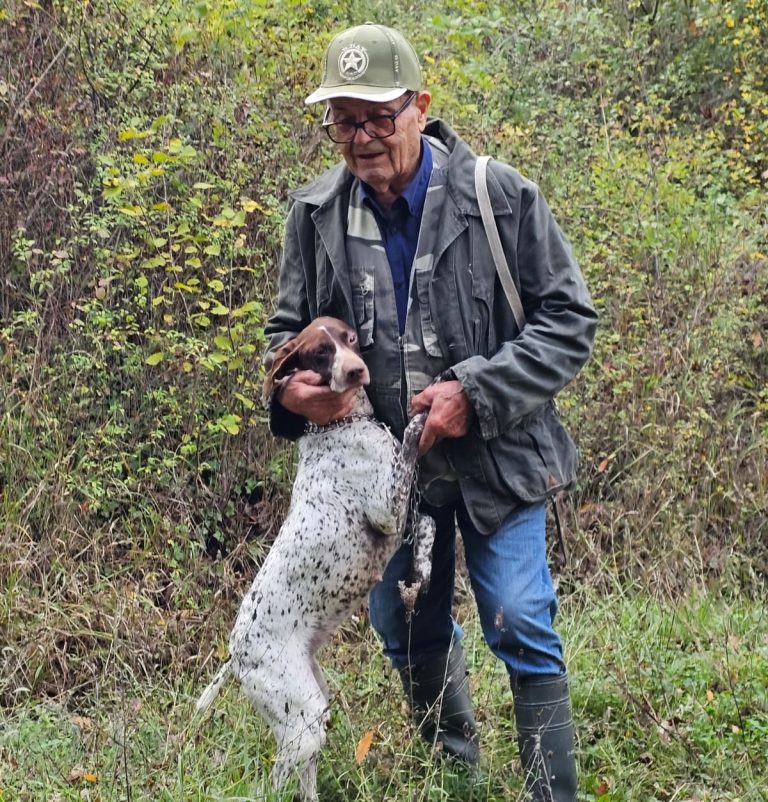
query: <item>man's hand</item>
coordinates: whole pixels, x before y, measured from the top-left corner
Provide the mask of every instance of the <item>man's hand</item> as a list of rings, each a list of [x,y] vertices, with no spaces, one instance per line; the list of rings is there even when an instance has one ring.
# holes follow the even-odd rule
[[[312,423],[323,426],[350,414],[353,408],[357,388],[352,388],[341,393],[334,392],[327,385],[323,384],[320,374],[310,370],[297,371],[283,384],[277,395],[277,399],[282,406],[294,413],[302,416]]]
[[[411,407],[414,415],[429,409],[429,414],[420,440],[419,451],[421,456],[443,439],[461,437],[469,431],[473,413],[472,407],[460,382],[455,379],[431,385],[412,398]]]

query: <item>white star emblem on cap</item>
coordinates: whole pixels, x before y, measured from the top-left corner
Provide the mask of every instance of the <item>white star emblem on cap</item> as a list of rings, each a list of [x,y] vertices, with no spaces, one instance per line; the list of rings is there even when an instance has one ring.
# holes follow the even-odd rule
[[[364,74],[368,66],[368,55],[366,49],[360,45],[352,44],[342,49],[339,55],[338,64],[341,77],[347,80],[352,80],[358,78]]]

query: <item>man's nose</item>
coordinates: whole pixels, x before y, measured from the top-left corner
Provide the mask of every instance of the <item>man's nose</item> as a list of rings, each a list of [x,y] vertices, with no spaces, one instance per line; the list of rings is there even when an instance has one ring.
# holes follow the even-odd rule
[[[357,142],[361,144],[365,144],[374,139],[365,131],[364,127],[360,126],[356,128],[354,137],[352,142]]]

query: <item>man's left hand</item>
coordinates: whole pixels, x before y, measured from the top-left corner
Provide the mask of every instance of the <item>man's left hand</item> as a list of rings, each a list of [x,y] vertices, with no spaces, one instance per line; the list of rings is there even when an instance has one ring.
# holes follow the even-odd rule
[[[443,439],[461,437],[469,431],[473,412],[472,407],[461,383],[455,379],[428,386],[425,390],[413,397],[411,404],[413,415],[428,410],[429,412],[419,444],[419,451],[421,456]]]

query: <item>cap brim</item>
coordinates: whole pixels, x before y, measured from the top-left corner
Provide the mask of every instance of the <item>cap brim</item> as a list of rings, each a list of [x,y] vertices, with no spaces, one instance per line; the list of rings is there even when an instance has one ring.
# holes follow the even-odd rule
[[[404,87],[389,88],[361,85],[343,85],[334,87],[321,87],[307,97],[304,102],[310,104],[335,98],[347,98],[365,100],[375,102],[388,102],[401,96],[410,90]]]

